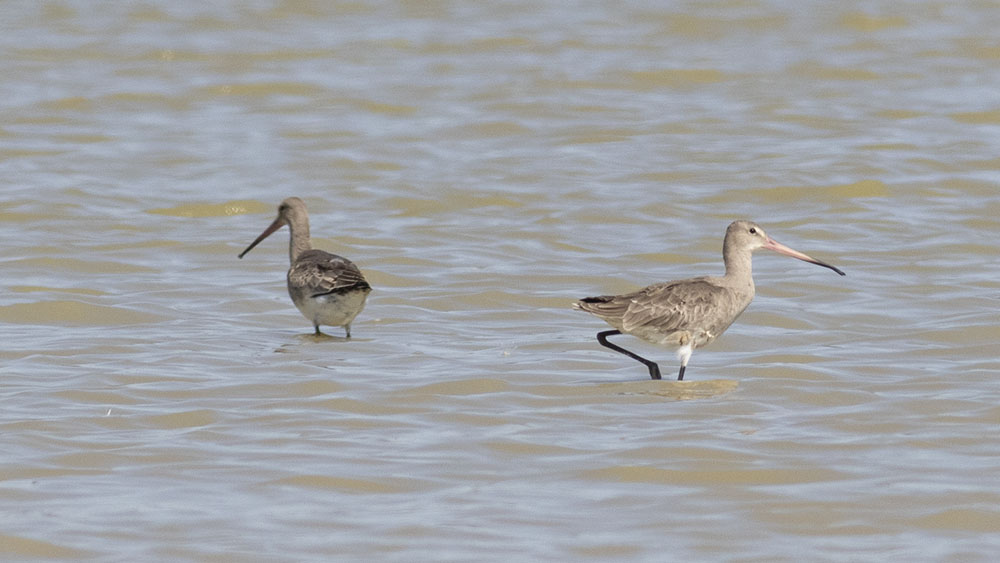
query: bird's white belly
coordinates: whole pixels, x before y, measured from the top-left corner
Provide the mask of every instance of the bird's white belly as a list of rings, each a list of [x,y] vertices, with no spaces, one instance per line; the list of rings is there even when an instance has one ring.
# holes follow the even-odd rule
[[[685,330],[678,330],[667,332],[660,331],[653,328],[647,328],[643,328],[633,330],[628,333],[648,342],[669,348],[674,347],[692,346],[695,348],[699,348],[708,344],[715,340],[718,335],[712,333],[708,331],[699,329]]]
[[[309,296],[295,301],[296,306],[305,317],[316,325],[337,326],[343,326],[349,324],[363,310],[368,292],[358,291],[353,291],[347,293],[324,295],[316,297]]]

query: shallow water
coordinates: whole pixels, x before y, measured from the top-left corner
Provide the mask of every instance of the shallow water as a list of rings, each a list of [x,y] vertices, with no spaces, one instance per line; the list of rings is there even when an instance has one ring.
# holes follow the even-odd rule
[[[0,144],[3,296],[0,300],[0,447],[0,548],[7,559],[172,560],[743,560],[992,560],[1000,547],[998,329],[1000,198],[1000,113],[996,6],[991,3],[849,3],[733,2],[612,5],[282,2],[117,4],[98,11],[83,2],[4,3]],[[721,272],[721,234],[734,217],[755,218],[779,241],[845,269],[847,277],[763,251],[755,259],[758,297],[721,339],[693,355],[685,381],[648,381],[644,367],[597,345],[600,320],[568,308],[576,297],[629,291],[652,282]],[[281,230],[240,261],[235,256],[272,220],[281,198],[300,195],[310,208],[315,246],[353,258],[376,288],[346,342],[337,328],[317,339],[286,296],[287,232]],[[621,337],[621,342],[675,372],[673,353]]]

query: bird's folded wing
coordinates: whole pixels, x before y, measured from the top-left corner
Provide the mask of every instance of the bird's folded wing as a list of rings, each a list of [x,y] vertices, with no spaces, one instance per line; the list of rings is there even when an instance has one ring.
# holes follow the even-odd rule
[[[720,301],[725,300],[726,290],[705,280],[697,279],[678,281],[652,285],[625,297],[629,298],[627,310],[623,316],[622,326],[625,331],[633,331],[644,327],[655,328],[659,332],[665,333],[682,330],[699,329],[702,322],[715,311],[719,309]]]
[[[370,289],[370,286],[357,266],[345,258],[329,254],[322,260],[315,260],[303,261],[290,271],[288,275],[290,283],[300,287],[308,287],[312,289],[314,296],[353,290]]]

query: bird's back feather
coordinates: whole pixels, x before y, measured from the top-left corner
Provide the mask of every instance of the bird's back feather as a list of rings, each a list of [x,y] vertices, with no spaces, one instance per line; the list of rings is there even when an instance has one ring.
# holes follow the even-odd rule
[[[370,291],[371,287],[361,272],[354,263],[347,259],[337,255],[314,249],[302,253],[288,272],[288,280],[290,287],[308,291],[312,297],[329,294],[352,291]]]

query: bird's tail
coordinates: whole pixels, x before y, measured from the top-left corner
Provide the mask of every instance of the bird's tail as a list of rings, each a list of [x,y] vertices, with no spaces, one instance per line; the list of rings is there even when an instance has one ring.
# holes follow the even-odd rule
[[[619,299],[615,296],[599,296],[595,297],[587,297],[579,300],[573,303],[573,308],[593,314],[600,317],[609,318],[618,318],[623,317],[628,308],[629,301]]]

